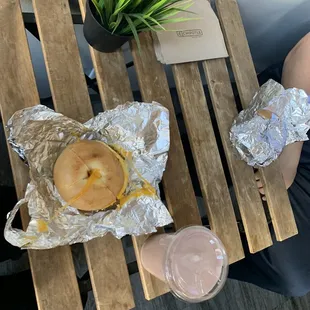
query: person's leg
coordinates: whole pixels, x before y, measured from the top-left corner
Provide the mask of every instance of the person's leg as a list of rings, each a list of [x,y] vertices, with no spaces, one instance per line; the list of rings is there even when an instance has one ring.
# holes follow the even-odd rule
[[[296,178],[289,190],[289,194],[299,231],[298,235],[282,242],[277,242],[272,229],[272,236],[274,245],[256,254],[251,254],[247,251],[245,259],[231,266],[229,277],[239,280],[255,284],[266,289],[290,296],[300,296],[305,294],[310,291],[310,249],[309,245],[310,239],[310,159],[308,164],[299,166],[297,176],[296,171],[300,157],[301,147],[299,144],[289,148],[282,155],[282,172],[288,188],[296,176]],[[295,87],[304,89],[310,96],[310,34],[308,34],[287,56],[283,70],[282,82],[285,88]],[[310,145],[307,141],[304,146],[302,157],[309,154]],[[263,194],[263,187],[261,191]]]

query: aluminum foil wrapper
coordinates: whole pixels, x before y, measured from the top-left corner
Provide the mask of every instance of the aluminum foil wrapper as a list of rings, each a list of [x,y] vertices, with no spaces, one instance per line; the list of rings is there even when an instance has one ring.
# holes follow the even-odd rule
[[[158,185],[165,169],[170,142],[169,137],[169,114],[167,109],[155,102],[151,104],[134,102],[119,106],[115,109],[99,114],[83,125],[44,106],[40,105],[16,112],[8,122],[8,129],[10,130],[9,141],[13,148],[30,168],[30,181],[27,187],[24,199],[20,200],[9,214],[4,233],[7,241],[14,245],[22,248],[39,249],[46,249],[68,244],[84,242],[111,232],[115,237],[120,238],[127,234],[138,235],[155,232],[157,228],[171,223],[172,219],[164,204],[160,200]],[[75,142],[79,139],[100,140],[113,147],[130,153],[129,182],[125,194],[129,194],[134,190],[141,188],[146,180],[157,190],[157,196],[148,196],[134,197],[123,205],[121,209],[86,213],[66,205],[58,193],[53,182],[53,169],[55,161],[68,144]],[[13,220],[20,207],[28,203],[30,222],[26,232],[12,227]]]
[[[305,91],[296,88],[286,89],[280,84],[272,80],[270,80],[263,85],[255,95],[248,108],[242,111],[238,116],[234,122],[230,132],[230,139],[233,145],[242,159],[252,166],[267,166],[279,156],[285,146],[294,142],[301,141],[308,141],[307,133],[310,127],[310,101]]]

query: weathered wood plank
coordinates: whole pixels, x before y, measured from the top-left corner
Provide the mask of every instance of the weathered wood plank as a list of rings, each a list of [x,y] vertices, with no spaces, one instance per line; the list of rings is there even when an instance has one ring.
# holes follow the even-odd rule
[[[64,0],[58,0],[47,2],[43,2],[39,0],[34,0],[33,4],[47,69],[49,79],[52,91],[53,99],[56,110],[70,117],[82,122],[87,120],[93,116],[91,105],[80,58],[71,17],[68,1]],[[90,272],[96,303],[98,309],[110,309],[115,306],[119,309],[129,309],[134,306],[129,277],[127,269],[121,241],[109,236],[96,239],[84,244]]]
[[[236,0],[217,0],[216,4],[228,50],[241,101],[244,108],[248,105],[259,87],[254,66],[252,60],[248,44],[242,22],[237,2]],[[265,186],[265,192],[277,240],[282,241],[297,234],[298,232],[293,212],[291,207],[278,162],[276,161],[270,166],[260,170],[261,175]]]
[[[216,4],[221,25],[233,70],[235,78],[238,84],[238,90],[243,107],[247,107],[253,97],[259,86],[255,70],[243,25],[236,0],[216,0]]]
[[[177,229],[187,225],[201,225],[201,221],[191,180],[188,169],[176,118],[167,80],[163,65],[158,62],[154,51],[152,38],[150,33],[145,33],[140,35],[141,45],[141,52],[139,53],[136,43],[132,43],[132,51],[136,70],[143,100],[149,102],[156,101],[168,108],[170,115],[170,150],[166,170],[164,175],[163,182],[168,207],[173,217]]]
[[[57,111],[81,122],[87,121],[92,115],[92,110],[87,87],[80,58],[69,6],[68,1],[64,0],[47,1],[34,0],[33,5],[41,42],[53,99],[54,106]]]
[[[222,241],[227,251],[229,258],[229,262],[232,263],[242,259],[244,254],[236,219],[219,153],[203,88],[199,70],[197,63],[187,63],[172,66],[174,76],[181,106],[197,171],[206,207],[211,228],[219,237]]]
[[[1,73],[0,84],[0,92],[1,114],[5,124],[15,111],[38,104],[40,102],[37,90],[26,36],[19,1],[3,0],[0,7],[0,69]],[[74,269],[70,247],[60,247],[55,249],[49,250],[36,251],[32,250],[28,251],[38,306],[39,309],[49,310],[68,309],[82,309],[82,305]],[[9,146],[9,151],[11,162],[18,198],[23,198],[29,177],[27,168]],[[21,215],[24,228],[26,228],[29,222],[29,217],[27,209],[22,209]]]
[[[85,251],[90,273],[96,304],[98,310],[122,309],[126,310],[134,308],[134,303],[130,281],[128,281],[129,277],[124,252],[121,241],[110,235],[106,235],[106,236],[92,240],[84,245]]]
[[[253,169],[247,165],[244,161],[238,160],[233,151],[229,136],[229,132],[234,119],[238,114],[229,76],[224,58],[204,61],[203,64],[209,89],[222,141],[229,167],[244,227],[249,247],[251,253],[257,252],[271,245],[272,242],[266,217],[260,196],[257,187],[254,175]]]
[[[89,269],[90,276],[94,287],[93,290],[96,302],[97,309],[102,309],[106,310],[115,309],[130,309],[134,308],[134,303],[131,288],[131,284],[127,282],[128,271],[122,246],[119,245],[120,240],[117,239],[110,233],[102,238],[99,238],[89,241],[85,247],[85,252],[88,264],[90,268]],[[115,240],[119,241],[116,244]]]
[[[110,109],[115,108],[118,104],[123,104],[128,101],[133,101],[133,96],[123,54],[121,50],[108,54],[100,53],[90,47],[90,50],[94,66],[96,73],[97,81],[104,109]],[[142,284],[146,299],[152,299],[169,291],[168,287],[161,281],[153,276],[142,267],[140,256],[140,251],[146,236],[141,236],[137,237],[133,237],[133,242],[136,256],[141,277]],[[81,12],[84,18],[85,12],[85,0],[80,0],[80,4]],[[160,228],[157,232],[164,232]]]

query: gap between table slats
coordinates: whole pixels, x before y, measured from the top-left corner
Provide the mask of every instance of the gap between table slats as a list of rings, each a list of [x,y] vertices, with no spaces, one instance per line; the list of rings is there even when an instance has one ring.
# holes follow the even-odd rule
[[[222,141],[229,167],[244,227],[249,247],[251,253],[257,252],[271,245],[272,242],[266,217],[254,175],[253,169],[244,162],[238,159],[235,155],[232,148],[229,136],[229,132],[234,119],[238,114],[229,75],[227,69],[225,59],[215,59],[204,61],[203,64],[208,86],[210,93]]]
[[[223,243],[227,251],[229,258],[229,262],[233,263],[243,258],[244,254],[240,236],[235,216],[233,207],[219,153],[203,88],[199,70],[197,63],[192,63],[172,65],[173,72],[181,106],[197,171],[206,207],[211,228],[219,237]]]
[[[240,97],[243,106],[245,109],[252,99],[259,86],[245,33],[242,22],[238,6],[236,0],[216,0],[216,4],[230,58]],[[260,169],[260,173],[263,181],[267,200],[277,240],[282,241],[297,234],[298,232],[294,216],[279,166],[279,162],[276,161],[264,169]]]
[[[33,4],[47,70],[53,97],[53,100],[56,110],[71,118],[84,122],[93,116],[92,109],[86,84],[75,35],[69,5],[67,0],[42,1],[38,0],[33,0]],[[129,277],[121,241],[109,235],[102,238],[97,238],[89,242],[84,244],[88,264],[96,303],[98,310],[117,309],[122,309],[126,310],[134,307],[134,303],[132,293]]]
[[[115,51],[117,52],[107,54],[99,52],[90,47],[90,51],[93,62],[95,68],[97,81],[104,109],[114,109],[117,105],[126,103],[128,101],[133,101],[133,96],[123,54],[121,50]],[[149,300],[166,293],[170,290],[167,285],[152,275],[143,268],[140,257],[140,250],[147,236],[132,237],[136,256],[145,297]],[[80,0],[80,7],[83,19],[85,15],[85,0]],[[158,233],[163,233],[164,229],[158,229]]]
[[[1,115],[5,124],[15,111],[38,104],[40,102],[37,90],[26,36],[19,1],[3,0],[0,7],[0,69],[2,76],[0,86]],[[71,251],[69,246],[65,246],[50,250],[28,250],[38,307],[45,310],[72,309],[76,310],[82,309],[82,305],[72,259]],[[9,151],[13,173],[17,194],[19,199],[23,198],[26,186],[29,180],[28,169],[9,146]],[[21,208],[21,215],[24,229],[28,226],[29,220],[28,212],[26,208]]]

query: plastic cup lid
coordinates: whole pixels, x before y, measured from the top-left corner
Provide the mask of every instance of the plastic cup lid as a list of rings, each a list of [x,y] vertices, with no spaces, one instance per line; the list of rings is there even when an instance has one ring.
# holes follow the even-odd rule
[[[166,254],[164,265],[164,269],[166,280],[173,294],[183,300],[194,303],[210,299],[216,295],[222,288],[227,278],[228,270],[228,258],[224,246],[217,236],[208,229],[202,226],[190,226],[182,229],[176,233],[173,240],[170,245]]]

